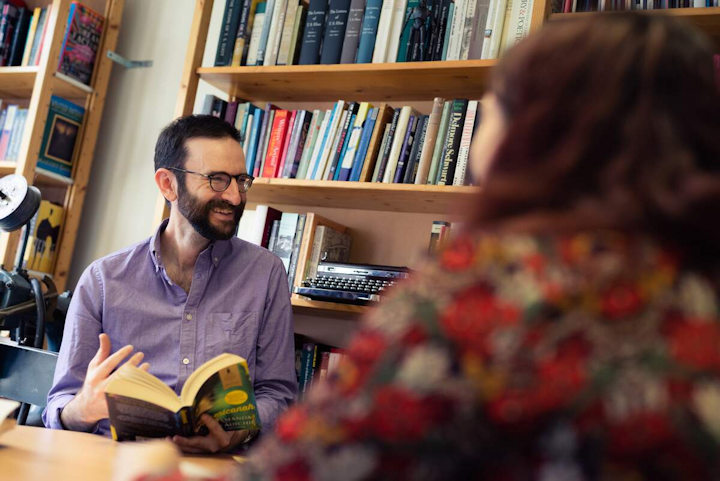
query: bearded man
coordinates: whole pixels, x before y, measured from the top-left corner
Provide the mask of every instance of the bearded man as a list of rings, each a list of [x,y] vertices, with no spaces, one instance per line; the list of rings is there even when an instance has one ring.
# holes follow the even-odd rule
[[[46,427],[109,434],[108,410],[104,390],[110,376],[123,361],[145,368],[179,393],[188,376],[202,363],[226,351],[246,358],[254,387],[260,420],[264,430],[271,428],[276,418],[294,400],[297,390],[294,360],[292,315],[286,274],[281,260],[266,250],[235,237],[253,179],[247,172],[238,130],[223,120],[207,115],[192,115],[176,119],[161,132],[155,147],[155,181],[170,206],[170,215],[149,239],[93,262],[80,277],[68,313],[54,381],[43,416]],[[213,452],[234,450],[253,436],[247,431],[224,432],[210,416],[203,417],[210,434],[185,438],[177,436],[172,440],[186,452]]]

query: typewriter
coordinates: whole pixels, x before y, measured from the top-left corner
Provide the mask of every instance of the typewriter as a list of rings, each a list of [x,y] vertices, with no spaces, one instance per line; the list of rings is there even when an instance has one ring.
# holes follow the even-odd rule
[[[294,287],[294,293],[316,300],[362,305],[379,300],[382,292],[398,280],[408,276],[408,269],[404,267],[384,266],[380,265],[319,262],[316,277],[305,279],[300,287]]]

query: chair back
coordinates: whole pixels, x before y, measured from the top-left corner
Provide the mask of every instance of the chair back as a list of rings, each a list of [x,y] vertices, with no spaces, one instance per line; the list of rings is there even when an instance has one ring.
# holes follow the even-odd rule
[[[47,402],[47,394],[52,386],[54,373],[57,360],[57,353],[25,346],[20,346],[8,341],[0,340],[0,397],[6,398],[39,406],[45,406]]]

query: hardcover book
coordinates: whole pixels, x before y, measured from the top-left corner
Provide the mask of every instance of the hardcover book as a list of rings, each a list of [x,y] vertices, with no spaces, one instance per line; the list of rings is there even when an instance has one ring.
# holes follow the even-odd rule
[[[58,71],[85,84],[89,85],[91,80],[95,61],[102,33],[104,22],[103,16],[79,2],[73,2],[70,6],[69,14],[59,60]]]
[[[250,379],[246,360],[237,355],[224,353],[204,363],[188,377],[179,396],[159,379],[153,375],[128,363],[123,364],[115,373],[106,386],[106,395],[112,436],[116,441],[134,440],[138,437],[151,438],[178,435],[187,436],[207,433],[207,428],[202,424],[201,416],[207,412],[227,431],[260,429],[260,424],[254,391]]]
[[[350,0],[330,0],[329,7],[321,51],[320,64],[335,64],[340,63],[342,48],[350,7]]]
[[[84,115],[84,108],[57,96],[52,95],[45,126],[37,166],[62,176],[70,178],[72,174],[72,169],[75,152],[76,141],[80,133]]]
[[[308,10],[299,55],[298,64],[302,65],[313,64],[318,64],[320,57],[320,52],[326,13],[328,6],[328,0],[311,0]]]

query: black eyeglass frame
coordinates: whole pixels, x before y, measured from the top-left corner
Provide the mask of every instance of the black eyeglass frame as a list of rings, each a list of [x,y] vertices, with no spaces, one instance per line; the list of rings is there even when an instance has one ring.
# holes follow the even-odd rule
[[[246,173],[235,175],[231,175],[225,172],[220,172],[212,174],[206,174],[199,172],[173,167],[169,167],[168,170],[172,170],[187,173],[199,175],[207,178],[211,189],[216,192],[225,192],[230,185],[233,178],[236,180],[240,193],[245,193],[250,189],[255,178],[251,175]],[[226,178],[225,187],[219,190],[214,186],[213,181],[221,181]]]

